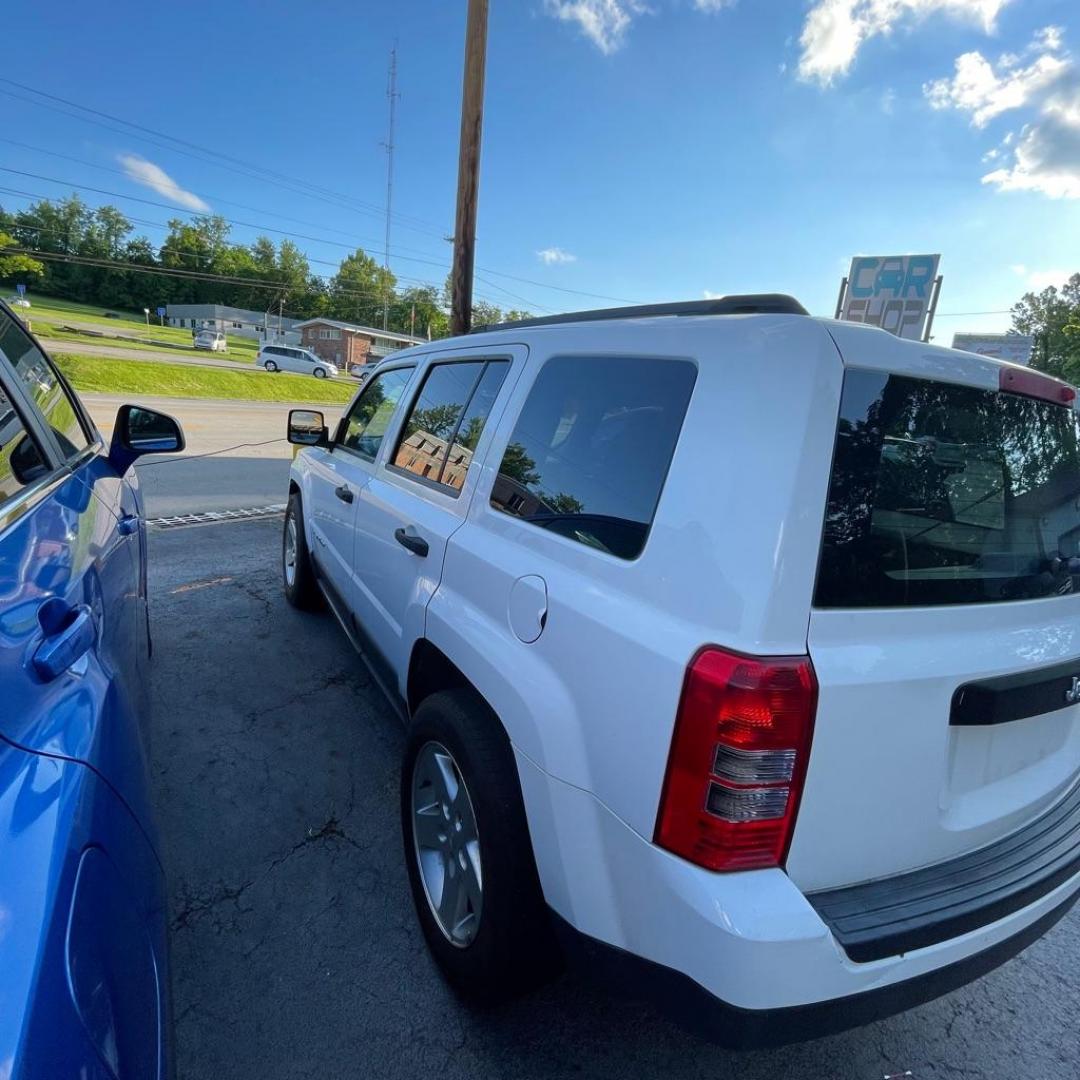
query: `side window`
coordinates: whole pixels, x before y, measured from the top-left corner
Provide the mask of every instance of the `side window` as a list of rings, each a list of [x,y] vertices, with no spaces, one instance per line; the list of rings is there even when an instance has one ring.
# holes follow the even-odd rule
[[[343,426],[340,445],[371,460],[375,458],[397,405],[413,371],[411,367],[386,371],[367,384],[350,411]]]
[[[28,486],[48,473],[48,466],[35,440],[26,430],[19,415],[1,385],[0,388],[0,507]]]
[[[73,401],[46,358],[20,326],[4,312],[0,311],[0,352],[12,366],[33,401],[52,430],[66,458],[73,457],[90,444],[90,439],[80,420]]]
[[[462,488],[469,465],[492,405],[510,366],[505,361],[441,363],[431,368],[407,418],[393,461],[395,466],[458,491]]]
[[[696,367],[688,361],[639,358],[589,357],[558,357],[546,362],[528,395],[507,446],[490,501],[496,509],[596,549],[627,559],[637,558],[644,547],[696,379]]]

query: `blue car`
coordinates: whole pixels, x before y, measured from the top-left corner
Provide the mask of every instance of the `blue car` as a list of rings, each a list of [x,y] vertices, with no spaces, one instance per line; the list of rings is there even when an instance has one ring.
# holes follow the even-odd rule
[[[171,1074],[166,890],[150,802],[147,748],[149,631],[146,589],[146,534],[132,461],[141,454],[181,450],[184,438],[175,420],[135,405],[122,406],[107,446],[66,382],[8,307],[0,302],[0,1078],[7,1080],[164,1078]]]

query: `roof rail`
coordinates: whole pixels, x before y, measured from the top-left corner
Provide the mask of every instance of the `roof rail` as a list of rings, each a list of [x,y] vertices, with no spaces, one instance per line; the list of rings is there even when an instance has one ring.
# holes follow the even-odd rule
[[[807,310],[794,298],[786,294],[770,293],[725,296],[713,299],[630,306],[582,311],[500,323],[474,328],[473,333],[513,328],[520,328],[571,323],[665,316],[704,316],[742,314],[787,314],[808,315]]]

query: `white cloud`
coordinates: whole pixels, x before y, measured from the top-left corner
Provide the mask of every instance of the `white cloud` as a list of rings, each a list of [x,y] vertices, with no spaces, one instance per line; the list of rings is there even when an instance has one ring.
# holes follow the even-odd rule
[[[636,17],[649,11],[646,5],[639,0],[545,0],[545,11],[551,16],[562,21],[576,23],[584,35],[591,40],[602,53],[609,54],[615,51],[622,45],[625,34]]]
[[[1027,268],[1025,264],[1020,263],[1018,264],[1013,264],[1010,268],[1014,274],[1022,277],[1027,274]]]
[[[149,188],[173,202],[193,211],[207,211],[211,208],[205,201],[192,192],[185,190],[162,169],[157,165],[138,156],[123,154],[117,157],[128,177],[137,183]]]
[[[861,47],[872,38],[889,34],[899,24],[920,21],[934,14],[941,14],[979,25],[987,34],[994,31],[998,14],[1011,0],[817,0],[807,15],[800,38],[801,52],[798,69],[800,78],[827,86],[848,73]]]
[[[577,261],[577,256],[567,252],[558,247],[549,247],[536,252],[537,257],[546,265],[551,265],[572,263]]]
[[[581,32],[604,54],[614,53],[623,45],[626,35],[633,23],[639,16],[657,14],[657,10],[644,0],[544,0],[544,12],[557,20],[576,24]],[[739,0],[691,0],[694,10],[706,14],[715,14],[735,5]]]
[[[706,300],[720,299],[726,294],[705,289],[703,292],[703,298]]]
[[[931,107],[938,110],[953,109],[970,113],[974,126],[981,128],[1001,113],[1023,107],[1040,96],[1069,70],[1071,64],[1066,54],[1059,54],[1060,39],[1055,37],[1053,48],[1047,49],[1041,39],[1034,48],[1042,49],[1026,67],[1019,66],[1022,58],[1008,54],[999,59],[997,68],[979,52],[965,53],[955,60],[955,76],[926,83],[923,88]]]
[[[1035,271],[1029,274],[1026,282],[1032,291],[1039,292],[1051,286],[1061,289],[1063,285],[1067,282],[1075,271],[1059,270],[1048,270],[1044,271]]]
[[[1026,109],[1031,118],[1018,132],[1009,132],[997,147],[984,154],[984,161],[1000,165],[981,179],[1003,191],[1033,191],[1055,198],[1080,198],[1080,68],[1065,47],[1060,28],[1048,27],[1040,31],[1022,54],[1007,54],[992,62],[978,52],[966,53],[956,60],[954,77],[927,83],[923,90],[933,109],[953,109],[969,115],[973,126],[981,128],[1003,113]]]

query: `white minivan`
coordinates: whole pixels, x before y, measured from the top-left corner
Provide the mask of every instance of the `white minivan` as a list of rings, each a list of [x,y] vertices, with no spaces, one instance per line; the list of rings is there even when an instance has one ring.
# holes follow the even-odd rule
[[[431,951],[453,984],[470,996],[496,1000],[539,983],[564,955],[731,1045],[790,1041],[866,1022],[947,992],[1002,963],[1064,917],[1080,892],[1080,438],[1075,389],[1038,371],[894,336],[869,326],[813,319],[791,297],[761,296],[552,317],[416,346],[380,363],[332,431],[309,409],[291,413],[288,439],[303,446],[292,465],[283,547],[284,592],[294,606],[328,605],[408,725],[400,786],[404,853],[419,923]]]
[[[322,359],[309,350],[297,347],[265,345],[260,348],[255,363],[269,372],[287,371],[310,375],[317,378],[336,377],[339,373],[336,365]]]

